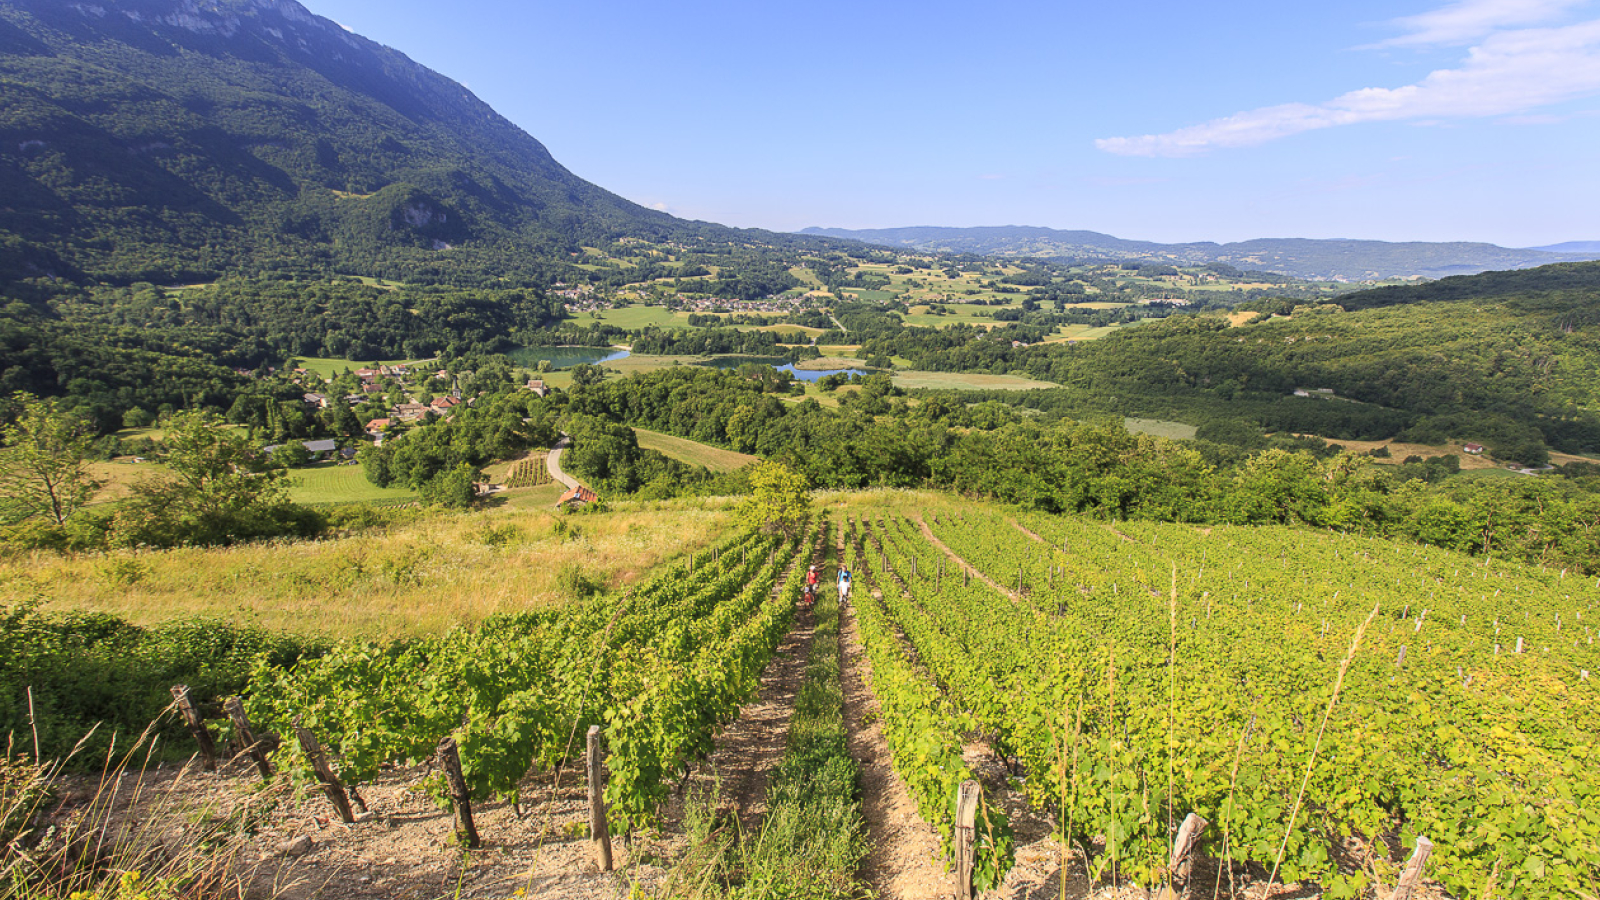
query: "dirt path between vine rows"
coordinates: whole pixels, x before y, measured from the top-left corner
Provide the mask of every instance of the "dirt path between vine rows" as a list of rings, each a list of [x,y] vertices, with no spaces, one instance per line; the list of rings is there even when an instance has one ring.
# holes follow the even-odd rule
[[[1045,539],[1038,534],[1032,531],[1017,521],[1008,519],[1007,521],[1016,529],[1024,535],[1037,542],[1042,544],[1046,543]]]
[[[849,750],[858,765],[863,814],[868,826],[869,851],[859,874],[880,900],[932,900],[955,897],[955,879],[942,868],[938,832],[921,819],[905,784],[893,770],[890,753],[880,721],[878,704],[870,686],[870,662],[863,651],[852,605],[847,603],[841,610],[844,663],[842,672]]]
[[[797,695],[802,684],[815,635],[812,608],[801,607],[793,626],[763,673],[758,695],[741,709],[740,716],[715,739],[715,749],[688,779],[686,790],[669,807],[667,818],[670,828],[682,831],[684,799],[716,793],[718,809],[727,809],[737,815],[745,835],[755,834],[765,813],[768,781],[783,755]]]
[[[1020,602],[1022,598],[1020,594],[998,583],[970,564],[935,536],[930,527],[920,514],[912,514],[908,517],[917,524],[927,540],[958,565],[996,590],[1009,598],[1014,602]]]

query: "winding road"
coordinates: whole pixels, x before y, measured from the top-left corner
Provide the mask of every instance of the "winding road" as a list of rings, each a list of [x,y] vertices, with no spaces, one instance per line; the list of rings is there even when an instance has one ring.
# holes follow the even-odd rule
[[[549,452],[547,456],[547,469],[552,478],[570,490],[579,486],[578,482],[564,473],[560,465],[560,457],[563,451],[572,444],[569,435],[563,434]]]

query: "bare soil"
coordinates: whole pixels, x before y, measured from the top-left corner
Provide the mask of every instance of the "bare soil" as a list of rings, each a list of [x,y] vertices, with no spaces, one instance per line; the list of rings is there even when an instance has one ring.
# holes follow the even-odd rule
[[[921,819],[903,781],[894,771],[879,717],[878,705],[870,685],[870,662],[863,652],[852,606],[841,608],[841,634],[845,657],[842,673],[850,753],[859,767],[861,799],[870,848],[859,875],[875,894],[884,900],[930,900],[955,896],[955,879],[946,871],[940,858],[940,842],[936,830]]]
[[[783,756],[796,696],[803,681],[814,634],[812,610],[806,606],[797,614],[795,624],[764,673],[758,697],[741,709],[740,718],[717,737],[714,752],[696,768],[678,799],[668,808],[667,821],[677,826],[682,820],[684,797],[703,796],[715,790],[719,807],[737,815],[743,831],[748,834],[759,828],[766,809],[767,786],[773,772]]]

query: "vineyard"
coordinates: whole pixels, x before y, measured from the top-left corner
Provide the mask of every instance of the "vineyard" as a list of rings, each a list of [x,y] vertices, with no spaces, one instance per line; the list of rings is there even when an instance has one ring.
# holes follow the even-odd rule
[[[545,455],[541,454],[536,456],[520,459],[513,463],[505,479],[505,487],[510,488],[524,488],[535,487],[551,483],[552,479],[547,467]]]
[[[878,827],[875,847],[905,824],[861,823],[865,789],[852,773],[869,759],[901,791],[903,814],[930,826],[919,863],[957,867],[977,892],[1035,896],[1018,885],[1031,878],[1054,893],[1068,871],[1093,886],[1171,884],[1194,896],[1262,897],[1272,887],[1298,884],[1330,898],[1389,897],[1413,851],[1431,846],[1425,874],[1452,897],[1543,898],[1592,896],[1600,880],[1599,582],[1556,570],[1477,560],[1439,549],[1290,528],[1112,524],[1003,509],[939,496],[875,493],[843,496],[791,536],[745,531],[647,570],[631,585],[562,606],[486,618],[471,628],[386,643],[345,640],[290,667],[256,663],[236,725],[288,735],[269,765],[303,784],[339,782],[359,808],[394,772],[434,762],[417,784],[445,808],[454,808],[467,846],[478,845],[463,807],[486,803],[495,828],[528,830],[522,805],[560,792],[562,770],[594,788],[592,830],[548,818],[541,834],[626,834],[636,868],[657,852],[649,842],[671,828],[710,759],[745,772],[750,756],[729,756],[720,740],[749,721],[770,661],[796,659],[803,635],[826,605],[832,641],[813,653],[791,743],[772,795],[785,799],[771,834],[736,836],[714,827],[700,859],[731,886],[765,866],[767,878],[802,851],[819,861],[802,879],[827,885],[827,897],[858,891],[855,846]],[[820,603],[797,615],[807,563],[845,563],[857,589],[842,609]],[[854,670],[871,705],[852,714],[882,736],[847,760],[841,671]],[[1199,876],[1174,864],[1180,823],[1197,821]],[[695,849],[676,851],[674,878],[652,884],[697,882]],[[825,853],[805,833],[832,821],[839,838]]]
[[[428,759],[446,737],[454,739],[471,799],[517,798],[518,785],[531,768],[564,765],[583,753],[583,735],[592,724],[602,727],[610,753],[606,798],[615,827],[624,830],[652,823],[675,778],[707,751],[718,728],[736,715],[789,624],[801,584],[797,575],[783,576],[817,540],[819,525],[799,540],[747,534],[667,566],[643,585],[554,612],[493,616],[478,627],[403,644],[342,643],[326,656],[285,670],[262,664],[253,675],[248,714],[256,724],[288,733],[299,726],[314,734],[334,757],[337,779],[350,787],[372,780],[383,766]],[[296,753],[287,761],[308,781],[312,761]]]
[[[855,562],[883,598],[858,597],[856,607],[901,771],[926,818],[947,831],[952,784],[960,780],[960,733],[974,729],[1017,765],[1030,803],[1049,812],[1096,876],[1162,883],[1176,823],[1193,811],[1210,821],[1208,852],[1277,882],[1316,881],[1330,897],[1353,897],[1398,874],[1382,860],[1426,836],[1436,846],[1428,872],[1456,896],[1577,896],[1600,876],[1600,766],[1596,762],[1595,585],[1561,573],[1486,565],[1437,550],[1318,533],[1242,528],[1210,531],[1163,525],[1106,525],[1046,516],[1009,517],[969,506],[943,517],[869,516],[855,524]],[[995,819],[987,840],[988,872],[1004,871],[1008,847],[1004,822]]]

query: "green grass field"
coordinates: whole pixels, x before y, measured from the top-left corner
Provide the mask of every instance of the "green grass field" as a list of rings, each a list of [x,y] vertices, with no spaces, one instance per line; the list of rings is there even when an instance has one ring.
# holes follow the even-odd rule
[[[758,457],[720,448],[678,437],[638,428],[633,428],[640,447],[656,451],[692,466],[701,466],[718,473],[732,471],[758,461]]]
[[[764,331],[777,333],[781,336],[787,334],[796,334],[803,335],[807,341],[825,333],[825,329],[811,327],[792,324],[778,324],[776,325],[758,326],[744,325],[735,327],[742,331]]]
[[[979,390],[1028,390],[1053,388],[1059,386],[1053,383],[1014,376],[977,373],[955,373],[910,371],[893,375],[894,385],[906,389]]]
[[[598,320],[619,328],[634,330],[652,326],[663,328],[691,328],[688,322],[689,314],[657,306],[632,306],[624,308],[598,311]]]
[[[325,379],[330,379],[348,369],[352,371],[384,365],[412,365],[424,360],[360,360],[337,358],[320,358],[298,357],[295,361],[299,366]]]
[[[1060,328],[1058,333],[1062,335],[1064,340],[1081,341],[1095,340],[1107,336],[1126,325],[1114,325],[1095,327],[1084,325],[1068,325]]]
[[[980,316],[968,313],[954,313],[943,315],[924,312],[907,314],[903,316],[904,323],[909,326],[941,328],[959,324],[991,328],[1001,324],[990,316]],[[926,309],[927,307],[913,307]]]
[[[405,502],[417,499],[415,492],[406,488],[379,488],[367,480],[362,466],[325,463],[290,472],[290,499],[303,504],[398,502]]]
[[[553,508],[557,500],[566,489],[559,483],[552,483],[529,488],[514,489],[493,495],[489,501],[490,505],[516,510],[534,510],[547,511]]]
[[[134,440],[143,438],[158,441],[162,439],[165,433],[164,428],[157,426],[150,426],[141,428],[125,428],[116,432],[115,436],[121,440]]]
[[[813,270],[807,267],[796,266],[789,269],[790,274],[799,280],[805,285],[809,287],[821,287],[822,283]]]

